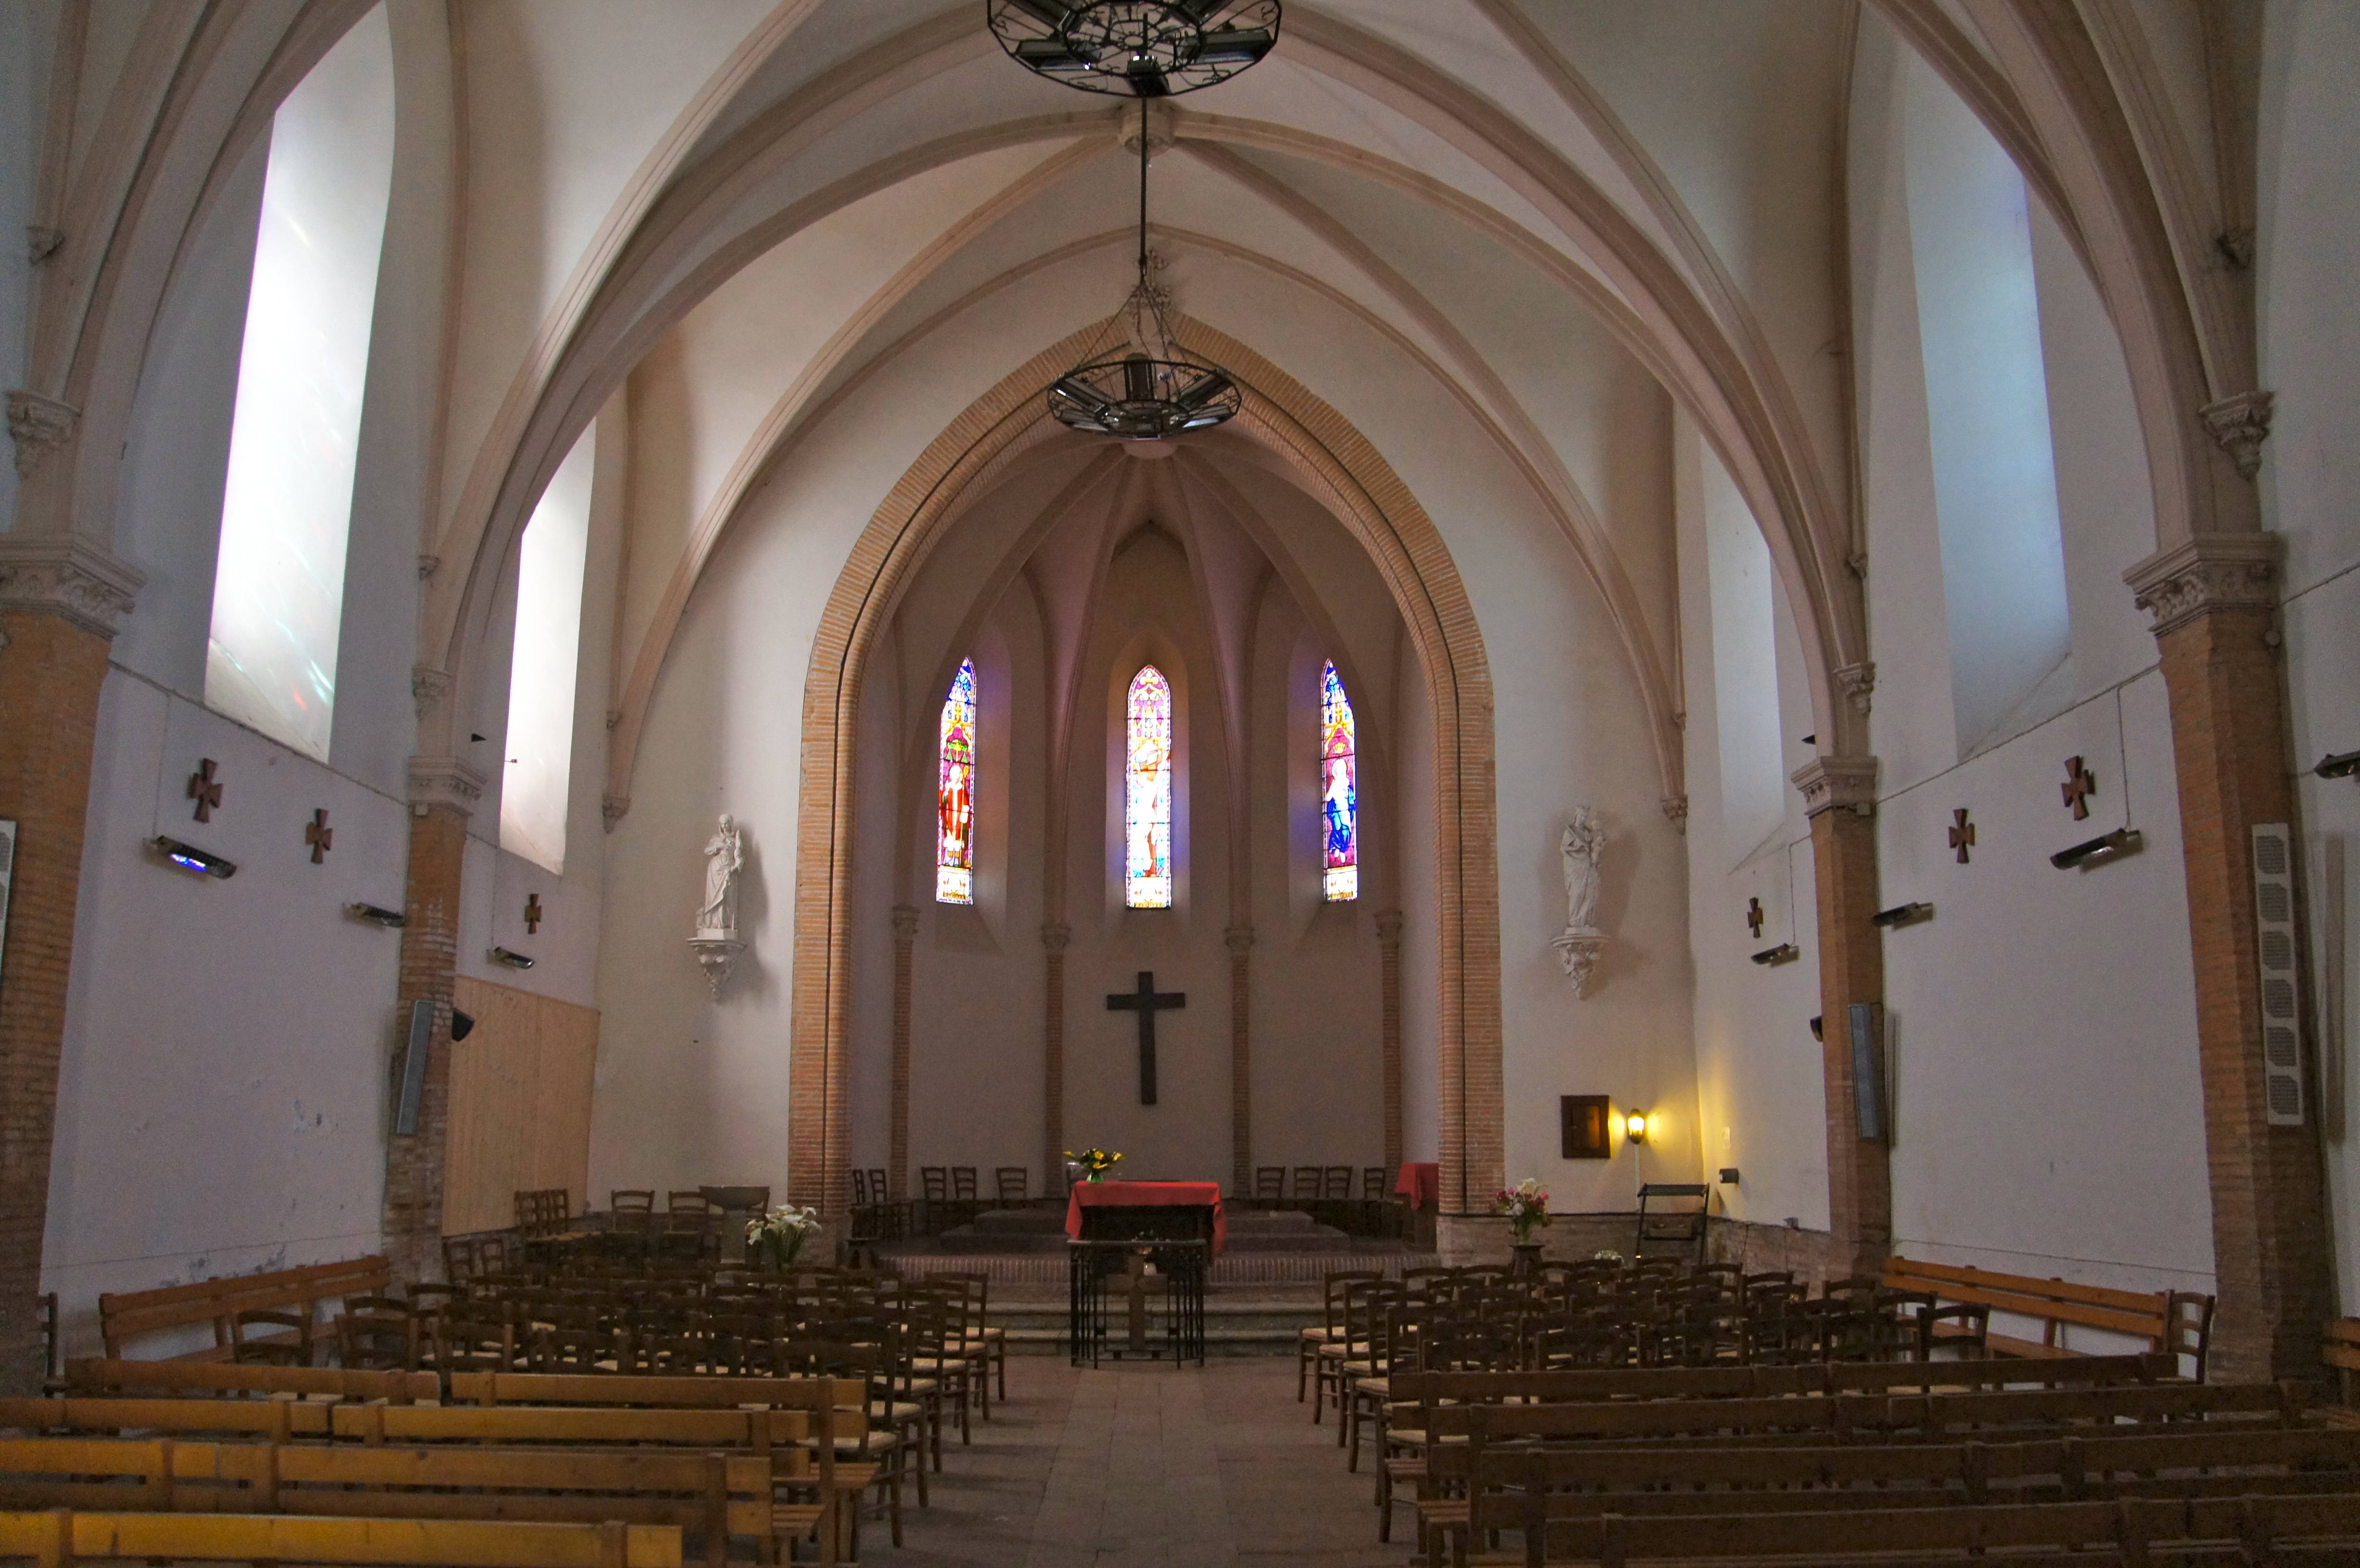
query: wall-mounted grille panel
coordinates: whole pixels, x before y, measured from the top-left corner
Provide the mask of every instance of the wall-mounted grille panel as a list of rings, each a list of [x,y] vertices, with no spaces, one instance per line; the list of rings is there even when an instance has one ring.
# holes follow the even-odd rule
[[[2301,1068],[2290,832],[2285,823],[2261,823],[2251,829],[2258,936],[2257,955],[2262,1007],[2261,1022],[2267,1121],[2275,1126],[2301,1126],[2305,1118]]]

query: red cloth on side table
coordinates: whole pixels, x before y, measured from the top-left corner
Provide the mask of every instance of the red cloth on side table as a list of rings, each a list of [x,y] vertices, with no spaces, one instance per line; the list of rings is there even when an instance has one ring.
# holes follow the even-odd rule
[[[1414,1210],[1438,1207],[1439,1180],[1439,1162],[1404,1162],[1400,1168],[1393,1192],[1408,1198]]]
[[[1225,1246],[1226,1222],[1219,1185],[1215,1182],[1100,1181],[1076,1183],[1072,1187],[1065,1229],[1070,1239],[1080,1239],[1084,1207],[1164,1206],[1209,1206],[1213,1212],[1212,1258],[1218,1258]]]

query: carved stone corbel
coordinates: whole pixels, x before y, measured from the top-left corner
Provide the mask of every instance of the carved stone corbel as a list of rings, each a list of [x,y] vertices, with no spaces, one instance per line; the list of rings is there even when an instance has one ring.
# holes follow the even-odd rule
[[[413,666],[411,686],[416,717],[421,723],[447,696],[453,683],[453,677],[446,671],[426,665]]]
[[[1836,668],[1833,674],[1841,691],[1850,698],[1857,712],[1866,716],[1871,711],[1873,693],[1875,682],[1875,666],[1874,661],[1863,661]]]
[[[30,477],[49,452],[67,443],[74,434],[81,411],[73,406],[20,387],[6,392],[6,407],[9,430],[15,444],[15,463],[20,477]]]
[[[602,797],[601,809],[605,832],[611,833],[630,809],[631,800],[629,796],[608,793]]]
[[[2259,470],[2262,445],[2268,433],[2274,408],[2274,393],[2265,390],[2256,390],[2235,395],[2202,408],[2200,415],[2215,441],[2231,458],[2240,476],[2251,481]]]

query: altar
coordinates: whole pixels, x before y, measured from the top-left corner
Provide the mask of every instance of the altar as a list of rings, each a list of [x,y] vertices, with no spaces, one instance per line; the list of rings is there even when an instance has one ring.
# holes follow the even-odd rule
[[[1213,1182],[1105,1181],[1076,1184],[1070,1192],[1065,1225],[1068,1250],[1070,1354],[1073,1364],[1096,1364],[1101,1355],[1158,1356],[1168,1347],[1176,1366],[1206,1359],[1205,1301],[1207,1275],[1226,1239],[1226,1222],[1219,1186]],[[1127,1305],[1127,1333],[1120,1348],[1108,1346],[1108,1299],[1111,1283],[1120,1278]],[[1148,1290],[1151,1279],[1162,1285],[1164,1345],[1151,1345],[1148,1332]]]

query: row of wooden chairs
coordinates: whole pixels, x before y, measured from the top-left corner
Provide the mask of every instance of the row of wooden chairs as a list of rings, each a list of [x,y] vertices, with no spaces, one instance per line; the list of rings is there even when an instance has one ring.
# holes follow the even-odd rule
[[[2225,1548],[2234,1561],[2268,1561],[2273,1541],[2294,1535],[2334,1543],[2332,1559],[2344,1562],[2360,1527],[2360,1433],[2322,1432],[2306,1423],[2302,1395],[2289,1385],[2199,1385],[2171,1378],[2172,1358],[2153,1356],[2064,1361],[1592,1371],[1400,1373],[1393,1380],[1378,1497],[1383,1535],[1399,1495],[1416,1505],[1420,1549],[1432,1563],[1620,1562],[1646,1557],[1824,1561],[1852,1552],[2005,1554],[2011,1545],[2124,1552],[2076,1561],[2144,1561],[2144,1544]],[[2229,1500],[2227,1518],[2205,1510]]]

